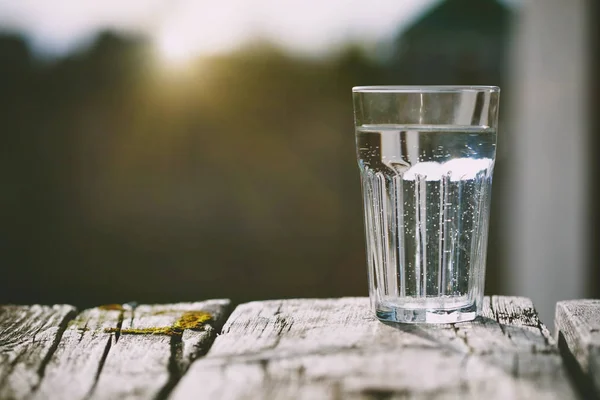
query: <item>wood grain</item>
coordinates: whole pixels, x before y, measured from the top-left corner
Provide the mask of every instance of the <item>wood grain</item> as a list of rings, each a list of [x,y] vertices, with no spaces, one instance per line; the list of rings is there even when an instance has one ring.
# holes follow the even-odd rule
[[[37,388],[44,377],[48,361],[52,356],[69,321],[77,314],[74,307],[66,305],[44,306],[36,305],[32,306],[0,306],[0,399],[18,399],[27,398]]]
[[[58,393],[62,398],[75,399],[82,399],[91,393],[104,364],[107,355],[115,341],[115,333],[108,333],[104,330],[119,327],[125,310],[121,305],[85,310],[70,322],[53,356],[47,365],[45,378],[33,397],[37,399],[57,398]]]
[[[172,399],[249,399],[253,398],[360,399],[376,398],[445,399],[461,398],[472,399],[569,399],[576,398],[553,340],[539,320],[531,302],[526,298],[486,297],[484,317],[475,322],[449,325],[386,325],[374,319],[367,298],[352,298],[309,300],[282,300],[242,304],[234,311],[207,355],[194,363],[172,393]]]
[[[209,300],[201,302],[158,305],[109,305],[83,311],[78,316],[72,306],[8,306],[0,307],[0,399],[130,399],[165,398],[194,359],[206,353],[229,313],[229,300]]]
[[[164,398],[172,389],[193,359],[205,353],[223,324],[228,314],[229,300],[210,300],[201,302],[157,305],[143,305],[136,307],[124,307],[119,316],[112,311],[89,310],[90,315],[100,314],[104,317],[97,319],[88,319],[88,330],[83,332],[83,341],[64,343],[72,349],[56,355],[55,368],[57,374],[52,376],[53,380],[44,383],[52,387],[47,394],[61,393],[60,388],[63,382],[75,377],[85,383],[71,398],[102,399],[133,399]],[[73,361],[80,358],[85,354],[90,354],[93,360]],[[79,364],[83,362],[90,368],[81,368]],[[180,326],[182,320],[188,321],[186,326]],[[82,344],[94,348],[78,347]],[[41,398],[45,398],[45,393],[41,393]],[[94,329],[89,329],[91,323]]]
[[[566,348],[565,350],[570,353],[579,365],[581,372],[587,375],[593,386],[595,387],[596,395],[600,398],[600,300],[583,299],[585,300],[578,300],[564,301],[557,303],[555,321],[557,334],[562,338],[561,342]]]

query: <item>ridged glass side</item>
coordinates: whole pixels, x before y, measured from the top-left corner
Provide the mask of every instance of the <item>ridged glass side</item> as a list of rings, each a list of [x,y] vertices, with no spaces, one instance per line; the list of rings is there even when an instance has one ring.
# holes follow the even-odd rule
[[[357,130],[357,144],[363,191],[370,294],[373,306],[381,319],[405,322],[452,322],[473,319],[482,302],[492,177],[495,154],[496,133],[488,129],[441,128],[384,126],[375,126]]]

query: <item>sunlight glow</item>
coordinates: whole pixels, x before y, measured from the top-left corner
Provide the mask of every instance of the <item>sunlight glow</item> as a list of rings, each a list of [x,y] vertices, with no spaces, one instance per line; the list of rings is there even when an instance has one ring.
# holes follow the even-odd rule
[[[315,5],[304,0],[268,0],[212,2],[193,0],[106,0],[95,2],[64,0],[0,0],[0,27],[24,33],[36,51],[50,55],[63,55],[90,44],[97,33],[106,30],[145,36],[156,41],[157,49],[167,62],[175,65],[201,54],[225,53],[236,49],[255,39],[264,39],[293,52],[318,56],[334,51],[347,42],[371,43],[389,39],[427,9],[444,0],[373,0],[369,2],[358,0],[329,0]],[[511,3],[518,3],[523,0],[502,0]]]
[[[177,66],[184,64],[198,55],[194,45],[182,35],[168,33],[164,33],[158,37],[156,43],[160,56],[169,64]]]

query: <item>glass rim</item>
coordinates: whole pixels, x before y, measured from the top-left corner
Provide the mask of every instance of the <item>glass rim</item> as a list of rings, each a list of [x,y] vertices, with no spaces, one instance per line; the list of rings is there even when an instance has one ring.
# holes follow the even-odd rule
[[[472,92],[500,93],[500,87],[496,86],[476,85],[408,85],[404,86],[400,85],[383,85],[377,86],[356,86],[352,88],[352,93],[403,93],[407,94],[414,93],[449,93]]]

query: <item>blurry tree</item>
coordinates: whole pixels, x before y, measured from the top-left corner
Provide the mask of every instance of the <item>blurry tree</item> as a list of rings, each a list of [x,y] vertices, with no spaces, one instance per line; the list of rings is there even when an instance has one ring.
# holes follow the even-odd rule
[[[9,208],[16,221],[4,226],[6,235],[27,224],[25,232],[12,240],[24,248],[9,252],[9,273],[1,293],[3,301],[62,301],[90,304],[108,300],[172,301],[205,297],[227,296],[239,300],[270,297],[309,296],[334,296],[366,293],[360,190],[355,163],[349,84],[361,81],[360,73],[376,75],[374,64],[360,55],[344,56],[334,62],[297,59],[265,44],[233,55],[200,60],[182,73],[170,71],[156,62],[144,41],[105,34],[88,50],[52,65],[37,67],[33,72],[36,88],[28,130],[14,137],[30,139],[5,171],[24,165],[43,176],[16,176],[8,191],[25,182],[29,187],[48,186],[49,191],[39,189],[31,196],[20,195]],[[41,154],[26,163],[20,159],[38,147]]]
[[[350,46],[326,59],[307,59],[288,54],[266,43],[257,43],[229,55],[206,57],[178,67],[163,65],[143,38],[102,34],[88,50],[45,65],[34,61],[22,39],[12,36],[0,36],[1,129],[4,142],[2,162],[2,231],[3,278],[0,282],[0,302],[66,302],[84,305],[122,301],[163,302],[227,296],[237,301],[268,298],[357,295],[367,295],[360,184],[355,156],[350,87],[367,84],[417,83],[416,70],[438,62],[434,50],[418,45],[421,63],[401,49],[395,64],[383,65],[367,56],[360,47]],[[444,78],[435,83],[466,83],[470,74],[453,80]],[[452,40],[472,42],[472,36],[457,34]],[[442,70],[429,68],[430,74],[442,77]]]

